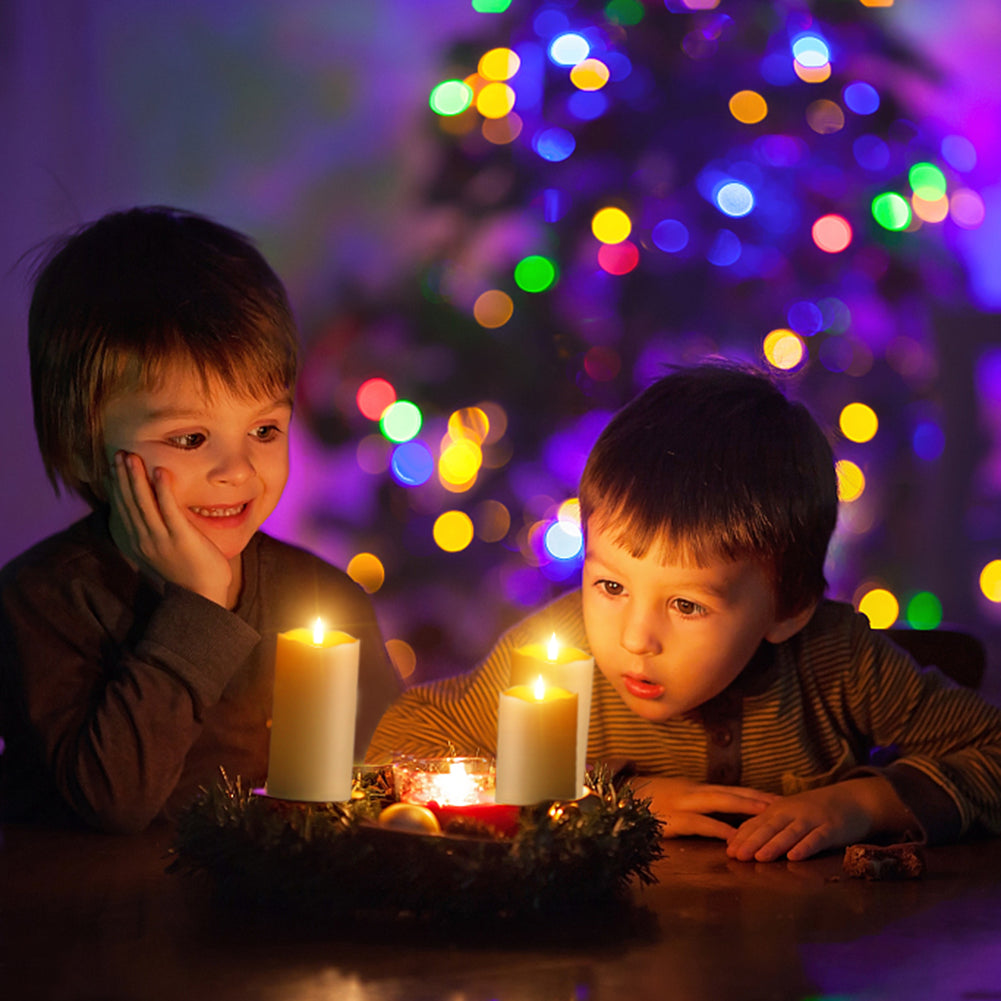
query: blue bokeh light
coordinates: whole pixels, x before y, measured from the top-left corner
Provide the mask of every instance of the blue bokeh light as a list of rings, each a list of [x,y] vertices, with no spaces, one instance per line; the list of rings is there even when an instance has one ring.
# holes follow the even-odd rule
[[[394,478],[404,486],[419,486],[429,480],[435,469],[435,460],[428,446],[419,440],[410,440],[397,446],[393,451],[390,463],[390,470]]]

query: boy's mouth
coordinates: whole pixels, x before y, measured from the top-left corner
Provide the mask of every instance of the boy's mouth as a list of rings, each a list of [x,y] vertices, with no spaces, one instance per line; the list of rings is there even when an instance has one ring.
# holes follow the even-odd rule
[[[664,686],[640,675],[632,674],[624,674],[622,677],[625,688],[634,697],[651,700],[661,697],[664,693]]]
[[[193,513],[200,517],[215,520],[220,520],[232,518],[237,518],[243,514],[248,508],[248,502],[227,506],[214,506],[210,507],[194,506],[189,508]]]

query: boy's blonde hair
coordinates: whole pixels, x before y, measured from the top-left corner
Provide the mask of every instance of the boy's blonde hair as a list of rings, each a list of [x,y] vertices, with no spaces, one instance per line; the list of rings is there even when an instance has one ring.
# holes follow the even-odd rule
[[[293,397],[298,363],[297,333],[286,291],[262,255],[244,235],[197,214],[164,207],[143,207],[108,215],[56,242],[38,269],[29,314],[29,353],[35,428],[45,468],[58,492],[60,483],[95,507],[105,503],[103,485],[109,470],[104,451],[102,416],[105,403],[119,392],[155,387],[169,365],[191,365],[202,377],[207,393],[218,387],[249,397]]]
[[[826,588],[823,563],[836,522],[838,498],[832,450],[823,432],[803,404],[791,402],[768,376],[757,370],[726,363],[709,363],[671,372],[653,384],[615,415],[590,453],[579,487],[583,524],[613,531],[618,541],[637,558],[660,546],[665,553],[701,565],[713,558],[754,560],[764,567],[774,585],[778,614],[793,615],[821,598]]]

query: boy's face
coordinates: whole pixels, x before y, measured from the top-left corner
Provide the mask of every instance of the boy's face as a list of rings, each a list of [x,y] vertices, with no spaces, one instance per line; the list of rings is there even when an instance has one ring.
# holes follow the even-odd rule
[[[746,665],[764,638],[779,642],[800,627],[799,620],[777,620],[773,590],[764,568],[751,561],[715,562],[705,567],[662,561],[662,553],[654,547],[639,559],[615,542],[616,532],[593,524],[588,527],[583,577],[583,615],[588,638],[598,667],[629,708],[643,718],[660,723],[694,709],[726,688]]]
[[[214,543],[228,560],[235,561],[259,527],[275,508],[288,478],[288,434],[292,408],[287,398],[259,399],[233,395],[217,382],[207,397],[200,374],[190,365],[177,363],[166,366],[163,377],[155,388],[129,390],[112,397],[103,410],[104,445],[109,464],[119,450],[140,455],[150,476],[158,466],[169,471],[175,499],[190,523]]]

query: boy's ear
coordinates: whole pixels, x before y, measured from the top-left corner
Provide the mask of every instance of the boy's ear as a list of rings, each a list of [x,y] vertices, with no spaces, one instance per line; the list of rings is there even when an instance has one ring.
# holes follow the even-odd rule
[[[788,617],[775,620],[765,636],[766,640],[774,644],[778,644],[790,638],[802,629],[810,620],[817,606],[818,602],[814,601],[798,612]]]

